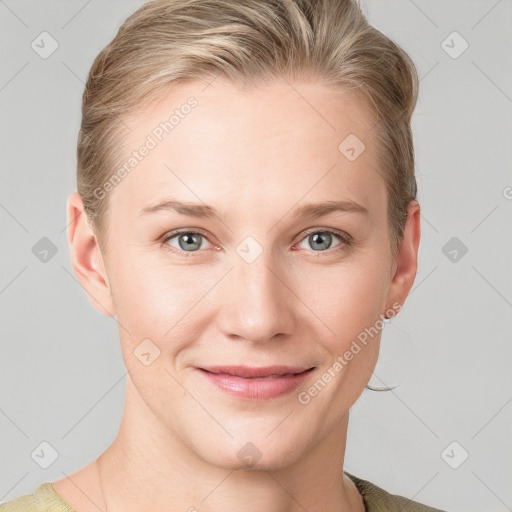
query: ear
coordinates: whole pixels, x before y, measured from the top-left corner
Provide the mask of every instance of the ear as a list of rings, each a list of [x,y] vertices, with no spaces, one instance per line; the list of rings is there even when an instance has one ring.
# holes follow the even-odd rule
[[[420,239],[420,207],[418,201],[412,201],[407,208],[407,218],[403,236],[392,267],[392,279],[388,289],[387,300],[388,309],[395,309],[391,306],[396,303],[402,307],[414,283],[417,271],[417,267],[418,251]]]
[[[70,248],[72,266],[76,277],[80,282],[93,306],[105,316],[115,316],[110,287],[99,245],[97,239],[89,225],[81,196],[76,191],[67,198],[67,236]]]

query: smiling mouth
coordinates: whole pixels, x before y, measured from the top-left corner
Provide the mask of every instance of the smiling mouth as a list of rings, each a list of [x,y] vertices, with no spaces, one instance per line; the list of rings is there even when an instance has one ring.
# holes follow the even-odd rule
[[[214,374],[231,376],[249,379],[263,380],[297,375],[313,370],[316,367],[295,367],[279,365],[264,367],[230,366],[217,366],[198,368],[201,370]]]
[[[225,367],[196,368],[200,373],[204,375],[211,384],[224,393],[241,400],[260,401],[266,401],[282,397],[291,393],[307,379],[310,373],[314,371],[317,367],[303,368],[282,366],[261,368],[237,367]]]
[[[273,379],[286,377],[299,375],[303,373],[307,372],[313,369],[312,367],[311,369],[301,372],[297,373],[275,374],[263,377],[242,377],[237,375],[231,374],[212,372],[207,371],[209,370],[203,370],[205,371],[212,374],[217,375],[222,375],[241,378],[248,380],[269,380]]]

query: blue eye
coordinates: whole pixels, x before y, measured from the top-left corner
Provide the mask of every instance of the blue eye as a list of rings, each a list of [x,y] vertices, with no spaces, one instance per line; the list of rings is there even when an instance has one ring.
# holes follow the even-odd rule
[[[317,230],[308,233],[303,237],[300,243],[307,242],[310,250],[317,253],[322,252],[327,252],[332,248],[334,251],[341,250],[351,245],[351,235],[339,233],[329,230]],[[188,230],[180,230],[169,233],[163,240],[161,244],[169,246],[183,255],[188,256],[195,252],[200,252],[200,249],[205,249],[203,242],[210,243],[205,235],[199,232]],[[168,243],[176,239],[178,246]],[[333,246],[333,238],[338,240],[338,244]]]
[[[317,231],[311,232],[304,237],[302,241],[306,241],[311,249],[315,252],[325,252],[332,248],[333,238],[334,237],[338,240],[338,244],[334,246],[335,251],[336,250],[350,244],[349,237],[332,231],[324,230],[326,231]]]
[[[178,242],[179,247],[171,246],[176,249],[180,249],[185,252],[197,252],[201,247],[203,241],[207,240],[205,236],[198,232],[190,231],[182,231],[180,232],[176,232],[167,237],[164,241],[164,243],[170,245],[168,242],[176,238]]]

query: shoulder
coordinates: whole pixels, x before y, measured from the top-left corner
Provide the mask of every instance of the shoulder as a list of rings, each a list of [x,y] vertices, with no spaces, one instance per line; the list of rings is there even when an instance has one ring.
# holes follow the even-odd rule
[[[68,504],[64,502],[54,490],[50,482],[46,482],[38,486],[33,493],[20,496],[0,505],[0,512],[75,512]]]
[[[437,508],[433,508],[402,496],[391,494],[374,484],[370,482],[357,477],[345,471],[344,473],[352,480],[363,497],[365,502],[367,512],[445,512]]]
[[[0,512],[39,512],[35,504],[33,494],[28,494],[26,495],[20,496],[0,505]]]

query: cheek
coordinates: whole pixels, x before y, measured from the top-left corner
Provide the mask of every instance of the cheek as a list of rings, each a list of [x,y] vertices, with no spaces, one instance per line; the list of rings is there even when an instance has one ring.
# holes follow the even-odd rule
[[[123,318],[137,330],[147,327],[152,331],[158,330],[160,338],[186,314],[192,303],[197,301],[201,296],[204,286],[201,279],[194,275],[193,267],[166,264],[160,253],[155,249],[152,253],[127,256],[115,269],[115,280],[113,288],[115,293],[119,316]]]
[[[212,300],[223,302],[222,294],[217,295],[213,289],[226,270],[215,265],[172,264],[165,260],[165,255],[155,250],[151,255],[146,251],[135,252],[124,251],[125,257],[113,267],[112,282],[118,320],[130,335],[120,327],[121,333],[129,342],[130,351],[145,338],[153,339],[162,351],[180,352],[182,340],[192,339],[202,323],[212,319],[208,314],[219,310],[219,304],[211,305]],[[336,263],[324,264],[309,262],[288,266],[283,277],[284,281],[290,283],[295,297],[290,296],[290,304],[281,303],[281,308],[291,308],[298,322],[305,322],[315,329],[321,343],[331,353],[340,353],[364,329],[374,324],[381,312],[387,285],[384,261],[368,249]],[[233,292],[232,283],[223,283]]]
[[[128,369],[143,374],[142,378],[161,378],[155,372],[169,371],[175,373],[176,368],[186,364],[183,358],[187,353],[187,349],[201,337],[201,333],[214,318],[210,315],[219,309],[211,306],[212,294],[208,295],[208,291],[214,288],[226,270],[205,265],[181,264],[172,264],[165,260],[165,254],[155,252],[148,251],[132,254],[126,251],[126,256],[115,269],[113,287],[116,298],[116,311],[120,325],[119,329],[123,358]],[[152,349],[159,355],[148,369],[143,369],[134,354],[141,353],[146,345],[151,353]],[[168,381],[168,375],[164,375],[164,381]]]
[[[341,267],[330,275],[321,294],[315,287],[314,303],[311,307],[330,329],[321,329],[326,335],[321,337],[321,343],[329,356],[324,370],[330,373],[324,376],[335,384],[331,390],[339,389],[339,405],[342,409],[351,405],[359,395],[371,376],[378,357],[379,345],[383,323],[382,318],[388,283],[384,264],[368,259],[365,264]]]
[[[309,294],[312,309],[317,312],[319,317],[334,331],[333,338],[345,340],[349,337],[355,336],[362,330],[375,322],[383,311],[388,283],[386,275],[381,265],[373,265],[369,263],[362,265],[351,265],[341,266],[335,270],[331,270],[319,280],[319,274],[311,278],[312,282],[307,287],[313,292]]]

